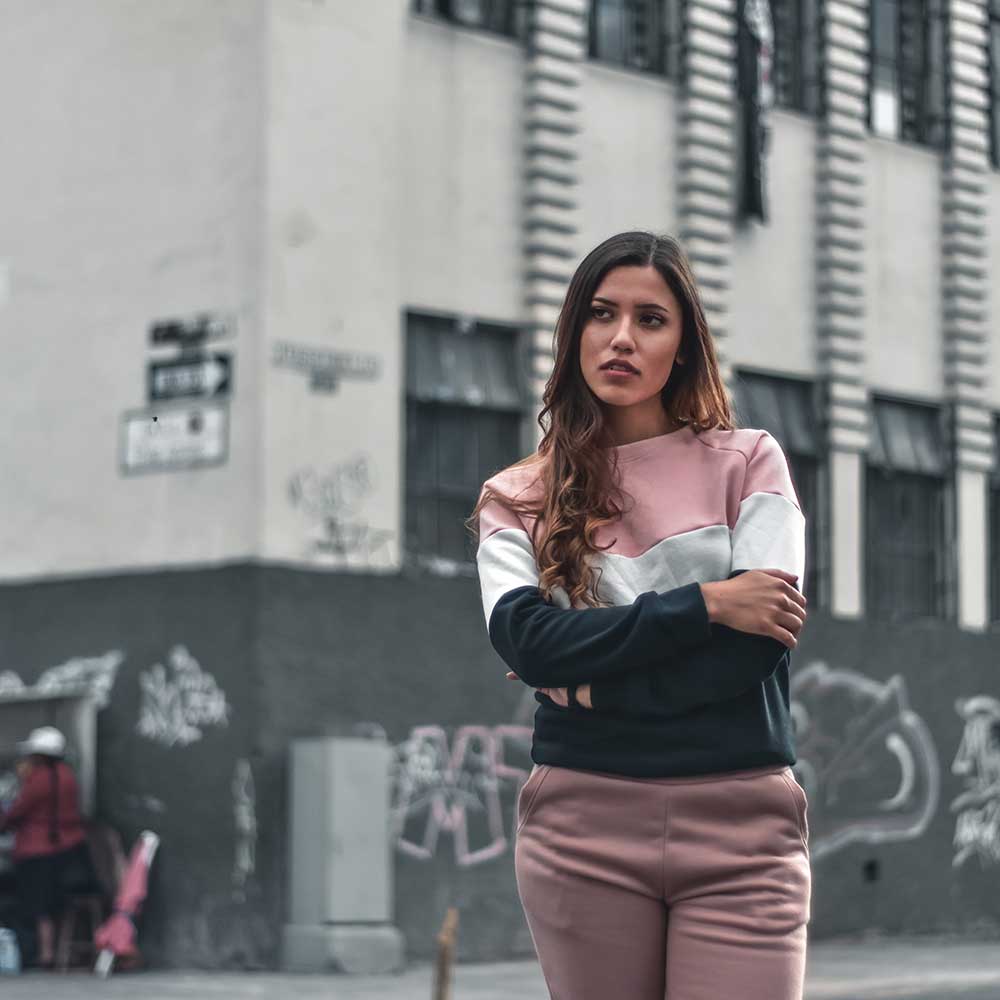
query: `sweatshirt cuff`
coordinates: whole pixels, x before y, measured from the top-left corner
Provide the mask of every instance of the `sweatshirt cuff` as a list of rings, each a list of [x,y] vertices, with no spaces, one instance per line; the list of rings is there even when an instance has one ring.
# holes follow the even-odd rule
[[[658,594],[659,601],[664,623],[678,649],[685,649],[707,642],[712,638],[711,625],[702,589],[698,581]]]

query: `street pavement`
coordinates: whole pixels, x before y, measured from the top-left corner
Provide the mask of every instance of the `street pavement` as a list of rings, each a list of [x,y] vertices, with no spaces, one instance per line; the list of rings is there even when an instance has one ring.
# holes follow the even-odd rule
[[[968,942],[949,938],[876,938],[811,942],[808,955],[806,1000],[1000,1000],[1000,941]],[[291,975],[267,973],[153,972],[122,974],[104,981],[85,974],[56,975],[33,972],[0,980],[0,996],[5,1000],[84,1000],[97,997],[136,1000],[328,1000],[431,1000],[432,966],[424,962],[394,976]],[[549,1000],[536,961],[463,964],[456,966],[451,1000]]]

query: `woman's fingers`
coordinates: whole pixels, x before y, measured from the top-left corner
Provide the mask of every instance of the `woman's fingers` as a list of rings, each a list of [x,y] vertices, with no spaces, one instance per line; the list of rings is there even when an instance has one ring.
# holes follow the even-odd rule
[[[804,619],[793,612],[778,612],[775,617],[775,623],[776,627],[786,630],[797,636],[801,630],[804,624]]]
[[[792,632],[778,625],[775,625],[771,634],[789,648],[794,649],[797,644],[797,638]]]
[[[794,587],[786,584],[784,588],[786,597],[804,609],[807,603],[805,596]]]

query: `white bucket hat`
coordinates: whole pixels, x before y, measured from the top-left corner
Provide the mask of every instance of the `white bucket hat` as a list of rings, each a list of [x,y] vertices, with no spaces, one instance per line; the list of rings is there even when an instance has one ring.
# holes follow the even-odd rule
[[[63,734],[55,727],[47,726],[32,730],[27,740],[17,744],[17,750],[22,755],[39,754],[52,757],[60,758],[64,755],[66,747],[66,740]]]

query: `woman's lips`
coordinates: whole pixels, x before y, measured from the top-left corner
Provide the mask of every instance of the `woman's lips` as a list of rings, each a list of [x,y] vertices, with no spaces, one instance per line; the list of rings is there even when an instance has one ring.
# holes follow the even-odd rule
[[[603,368],[599,370],[605,375],[621,379],[622,378],[637,377],[639,373],[633,370],[625,370],[617,368]]]

